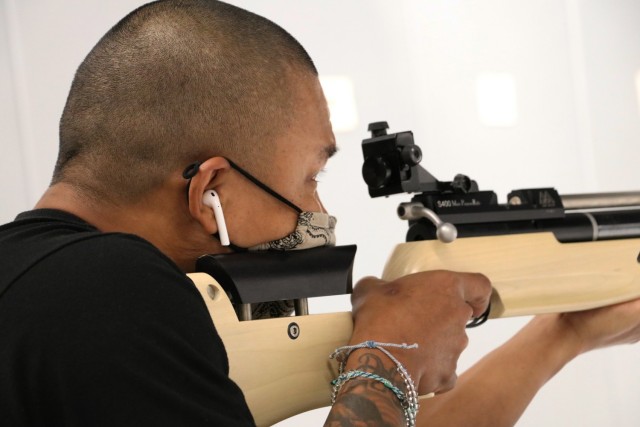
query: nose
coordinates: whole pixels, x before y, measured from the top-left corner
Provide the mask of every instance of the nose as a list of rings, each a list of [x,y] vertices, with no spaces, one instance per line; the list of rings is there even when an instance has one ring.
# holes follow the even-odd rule
[[[319,212],[326,213],[328,212],[326,210],[320,199],[320,197],[317,191],[315,191],[314,194],[314,201],[316,205],[314,210]]]

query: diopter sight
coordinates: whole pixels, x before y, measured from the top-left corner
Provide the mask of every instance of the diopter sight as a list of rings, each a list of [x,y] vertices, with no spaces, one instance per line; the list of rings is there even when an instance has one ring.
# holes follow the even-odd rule
[[[431,191],[437,190],[437,180],[423,168],[419,166],[422,156],[421,149],[414,143],[413,132],[407,131],[387,135],[388,122],[375,122],[369,124],[368,129],[371,133],[371,138],[363,140],[362,147],[364,158],[362,173],[371,197],[387,196],[392,194]]]

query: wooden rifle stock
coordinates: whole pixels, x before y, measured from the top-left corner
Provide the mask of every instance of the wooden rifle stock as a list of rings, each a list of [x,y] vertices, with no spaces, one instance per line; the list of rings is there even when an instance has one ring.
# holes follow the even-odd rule
[[[232,305],[221,286],[209,274],[195,273],[189,275],[203,297],[216,328],[224,343],[229,358],[230,376],[241,388],[258,427],[267,426],[300,413],[330,404],[330,381],[338,375],[335,363],[330,363],[328,356],[337,347],[346,344],[351,337],[352,327],[351,312],[346,312],[246,321],[239,321]]]
[[[559,243],[551,233],[526,234],[462,238],[448,245],[434,240],[398,244],[384,268],[383,278],[387,280],[422,271],[438,269],[483,273],[491,280],[494,288],[492,299],[491,318],[584,310],[630,300],[640,296],[640,238],[576,243]],[[240,322],[228,298],[218,283],[206,274],[198,273],[189,275],[201,294],[228,353],[230,365],[230,376],[242,389],[258,426],[267,426],[300,413],[330,404],[330,381],[337,375],[335,363],[328,360],[329,355],[336,347],[347,344],[352,332],[351,313],[347,312]]]

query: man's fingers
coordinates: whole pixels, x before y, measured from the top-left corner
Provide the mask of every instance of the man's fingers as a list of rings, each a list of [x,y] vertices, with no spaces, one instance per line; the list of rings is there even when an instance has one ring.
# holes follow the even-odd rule
[[[365,296],[385,282],[380,279],[372,276],[368,276],[359,280],[354,287],[353,292],[351,296],[351,301],[354,309],[358,308],[360,304],[360,300],[363,300]]]
[[[477,273],[460,273],[464,281],[464,296],[465,300],[471,307],[473,311],[473,317],[478,317],[485,313],[488,307],[491,298],[492,288],[490,280],[484,275]]]
[[[356,287],[366,287],[374,285],[379,285],[380,283],[384,283],[384,281],[383,280],[373,276],[366,276],[361,279],[357,282]]]

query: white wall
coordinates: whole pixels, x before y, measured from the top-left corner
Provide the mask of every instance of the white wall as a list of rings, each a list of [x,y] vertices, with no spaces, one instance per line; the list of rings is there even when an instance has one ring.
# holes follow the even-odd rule
[[[321,190],[326,206],[339,217],[339,244],[359,243],[355,275],[379,274],[391,247],[404,239],[405,225],[394,218],[395,205],[408,197],[370,200],[360,177],[360,142],[370,121],[387,120],[394,131],[412,129],[425,154],[423,165],[441,179],[449,179],[457,172],[469,174],[484,188],[496,190],[501,198],[511,189],[522,187],[555,186],[563,193],[628,190],[639,190],[640,112],[633,79],[640,68],[640,4],[635,0],[508,0],[352,1],[236,0],[232,2],[269,17],[293,33],[311,53],[322,75],[340,75],[352,78],[359,120],[358,129],[337,135],[342,151],[329,165]],[[33,205],[48,183],[57,152],[57,124],[74,71],[88,50],[111,25],[142,2],[133,0],[91,1],[0,0],[0,224]],[[635,368],[639,347],[625,347],[588,354],[570,365],[544,388],[517,425],[522,426],[637,426],[640,413],[636,401],[640,391],[640,370]],[[478,120],[475,97],[477,76],[486,73],[508,73],[516,83],[517,121],[513,127],[487,127]],[[497,320],[470,332],[471,344],[459,363],[463,369],[513,334],[527,319]],[[348,310],[348,298],[341,297],[312,302],[312,311]],[[321,425],[324,410],[283,422],[282,426]]]
[[[14,82],[13,64],[9,37],[10,33],[7,25],[8,19],[8,12],[3,4],[0,9],[0,143],[0,224],[15,216],[16,211],[23,210],[29,206],[26,181],[27,181],[24,162],[27,156],[22,152],[24,147],[20,133],[20,124],[18,118],[18,104],[17,89]]]

